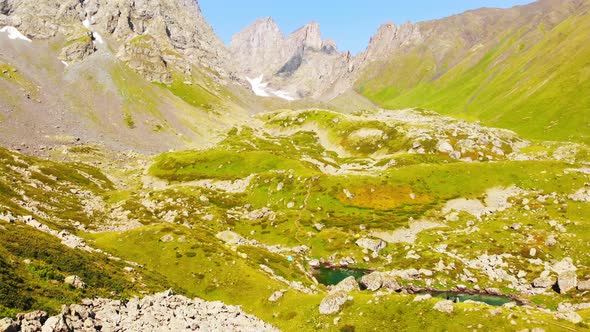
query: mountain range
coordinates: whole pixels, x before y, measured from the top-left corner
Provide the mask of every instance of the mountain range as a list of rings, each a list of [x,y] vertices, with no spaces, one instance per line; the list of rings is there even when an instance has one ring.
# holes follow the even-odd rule
[[[327,331],[578,331],[590,327],[590,54],[590,0],[542,0],[507,9],[484,8],[426,22],[384,23],[358,55],[340,49],[335,41],[323,38],[319,22],[310,22],[288,35],[271,17],[258,19],[224,43],[208,23],[197,0],[0,0],[0,332],[259,330]]]
[[[3,66],[21,68],[23,79],[4,86],[12,97],[1,98],[6,109],[24,108],[18,115],[12,112],[7,122],[12,129],[24,123],[43,136],[80,136],[80,129],[113,141],[137,140],[139,131],[146,149],[158,147],[164,135],[170,147],[198,140],[206,133],[186,116],[197,111],[210,128],[229,124],[234,117],[247,117],[248,110],[276,107],[286,102],[259,100],[252,93],[310,105],[348,98],[364,104],[373,104],[390,108],[421,107],[514,130],[528,137],[586,142],[588,138],[587,97],[577,86],[587,84],[587,49],[588,0],[544,0],[510,9],[481,9],[434,21],[396,25],[388,22],[380,27],[365,51],[355,56],[339,51],[334,41],[322,39],[319,23],[311,22],[286,37],[271,18],[261,18],[235,35],[229,45],[224,45],[204,18],[196,1],[145,1],[137,2],[67,1],[54,5],[52,1],[24,1],[2,0],[0,25],[13,27],[38,43],[15,43],[1,35]],[[38,124],[34,114],[26,114],[34,100],[40,101],[34,106],[50,113],[60,106],[61,113],[46,117]],[[145,87],[136,91],[124,91],[127,79]],[[15,97],[12,89],[25,89],[32,99]],[[119,127],[139,127],[120,136]],[[129,101],[137,99],[143,104],[141,111]],[[109,98],[96,98],[96,91],[101,91]],[[30,70],[31,64],[44,70]],[[211,107],[221,114],[211,115]],[[57,125],[71,130],[55,130]],[[44,59],[31,54],[45,54]],[[77,122],[86,124],[76,129]]]

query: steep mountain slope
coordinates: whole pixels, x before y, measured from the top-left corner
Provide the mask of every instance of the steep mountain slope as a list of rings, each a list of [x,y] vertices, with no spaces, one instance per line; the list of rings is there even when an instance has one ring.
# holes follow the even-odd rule
[[[2,98],[0,98],[0,138],[5,146],[20,148],[57,145],[79,141],[88,142],[99,142],[117,150],[134,149],[146,152],[158,152],[190,146],[209,144],[214,133],[238,121],[246,121],[248,113],[245,109],[249,99],[239,100],[234,94],[248,95],[243,88],[231,80],[232,72],[227,50],[204,19],[196,1],[183,0],[165,1],[40,1],[17,0],[3,2],[0,26],[7,25],[0,34],[0,82]]]
[[[585,93],[590,87],[590,53],[588,34],[590,27],[590,2],[579,0],[556,1],[543,0],[532,4],[505,10],[495,9],[480,9],[440,20],[399,26],[384,25],[372,40],[365,55],[363,72],[356,85],[358,92],[388,108],[422,107],[464,118],[481,120],[488,124],[513,129],[528,137],[541,139],[568,140],[590,142],[589,94]]]
[[[338,51],[336,44],[333,40],[322,40],[319,24],[315,22],[305,25],[285,38],[276,23],[270,17],[258,20],[238,33],[233,37],[229,47],[242,76],[247,77],[257,94],[263,96],[275,96],[290,100],[305,98],[317,98],[324,97],[327,93],[333,96],[337,95],[332,92],[333,87],[345,78],[354,68],[354,59],[348,52],[342,53]]]

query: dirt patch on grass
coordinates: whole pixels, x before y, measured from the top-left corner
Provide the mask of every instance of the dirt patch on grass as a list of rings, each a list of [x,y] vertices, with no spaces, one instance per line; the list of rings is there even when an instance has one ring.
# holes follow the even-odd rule
[[[430,202],[431,198],[427,195],[415,193],[410,186],[374,186],[365,185],[361,186],[356,186],[348,188],[339,193],[338,198],[344,204],[351,206],[376,209],[377,210],[390,210],[408,204],[424,204]]]

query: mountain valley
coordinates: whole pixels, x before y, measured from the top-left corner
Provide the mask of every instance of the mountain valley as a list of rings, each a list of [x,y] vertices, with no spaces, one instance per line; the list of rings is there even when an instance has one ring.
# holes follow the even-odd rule
[[[319,23],[313,22],[286,36],[271,17],[257,20],[224,44],[206,20],[196,0],[71,0],[0,0],[0,331],[229,331],[370,331],[583,331],[590,328],[590,156],[589,81],[590,1],[580,0],[544,0],[508,9],[481,9],[434,21],[382,25],[361,54],[340,51],[333,40],[323,38]]]

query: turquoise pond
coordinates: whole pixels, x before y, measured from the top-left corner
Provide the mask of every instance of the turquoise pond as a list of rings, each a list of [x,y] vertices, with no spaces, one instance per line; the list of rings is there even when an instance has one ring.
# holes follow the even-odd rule
[[[347,278],[351,276],[358,280],[363,276],[372,272],[371,270],[358,269],[346,268],[331,268],[324,266],[322,266],[314,271],[314,276],[318,281],[320,283],[327,286],[331,285],[335,285]]]
[[[506,296],[488,295],[484,295],[478,294],[474,295],[470,294],[447,292],[421,292],[424,294],[431,294],[433,297],[438,298],[451,300],[455,302],[464,302],[469,300],[473,301],[482,302],[492,306],[501,306],[507,303],[514,302],[516,301],[511,298]]]
[[[348,277],[353,276],[358,282],[363,276],[372,272],[372,270],[348,268],[333,268],[325,266],[321,266],[320,268],[314,270],[313,274],[319,283],[328,286],[337,284]],[[492,306],[501,306],[507,303],[514,302],[512,298],[506,296],[488,295],[475,295],[463,293],[434,291],[424,291],[420,294],[429,294],[436,298],[451,300],[455,302],[464,302],[469,300],[473,301],[482,302]]]

